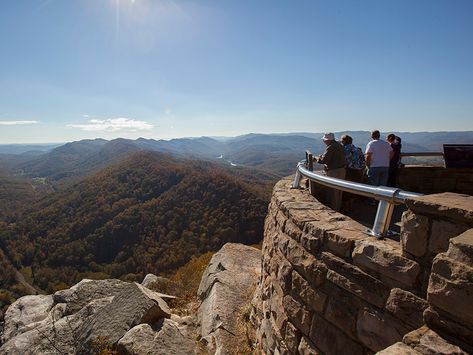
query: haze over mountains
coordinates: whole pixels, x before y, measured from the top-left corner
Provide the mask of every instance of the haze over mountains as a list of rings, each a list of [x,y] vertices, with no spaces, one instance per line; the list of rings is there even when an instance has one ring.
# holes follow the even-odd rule
[[[320,138],[323,133],[291,133],[289,134],[250,134],[227,139],[206,137],[173,139],[168,141],[139,138],[134,140],[120,138],[109,141],[102,139],[84,140],[58,145],[0,145],[0,173],[18,176],[23,175],[30,177],[45,177],[54,182],[65,180],[86,174],[119,160],[128,154],[142,150],[157,151],[179,157],[219,161],[227,165],[231,164],[267,171],[282,176],[292,173],[297,162],[303,158],[305,150],[309,149],[316,154],[321,153],[325,148]],[[403,140],[403,151],[440,151],[443,143],[471,143],[473,139],[473,130],[463,132],[405,132],[397,133]],[[364,147],[369,140],[369,131],[353,131],[351,132],[338,132],[336,136],[347,133],[353,137],[355,145]]]

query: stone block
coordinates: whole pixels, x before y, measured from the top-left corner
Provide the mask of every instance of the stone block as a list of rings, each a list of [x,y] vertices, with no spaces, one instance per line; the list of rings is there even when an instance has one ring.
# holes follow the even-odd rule
[[[304,336],[302,336],[300,343],[297,350],[299,355],[322,355],[322,353],[316,349],[315,345],[307,338]]]
[[[431,305],[441,309],[452,316],[452,318],[465,325],[473,329],[473,304],[472,300],[473,290],[473,267],[457,261],[450,259],[443,254],[438,254],[434,260],[428,287],[428,300]]]
[[[287,318],[284,313],[280,314],[275,313],[277,312],[272,312],[269,320],[270,320],[272,332],[277,342],[281,341],[285,336],[286,326],[287,322]],[[279,317],[276,320],[275,316]]]
[[[403,251],[419,257],[425,255],[427,248],[429,233],[429,219],[424,216],[415,214],[411,211],[407,211],[403,213],[401,221],[401,242]]]
[[[338,256],[344,258],[350,258],[353,250],[355,241],[363,240],[366,239],[366,235],[358,231],[358,232],[350,230],[340,229],[329,231],[325,232],[325,245],[329,251]]]
[[[363,344],[373,351],[379,351],[393,344],[402,340],[403,335],[409,331],[401,323],[392,317],[386,314],[383,314],[375,310],[366,308],[361,310],[360,310],[357,322],[357,331],[358,337]]]
[[[327,307],[324,314],[325,319],[340,329],[347,335],[353,339],[357,339],[356,325],[357,323],[357,315],[359,307],[352,296],[348,294],[348,295],[337,294],[337,295],[331,294],[327,302]]]
[[[455,339],[455,343],[460,346],[466,351],[471,354],[473,354],[473,330],[462,325],[448,317],[450,316],[439,309],[435,309],[429,306],[424,312],[424,320],[428,327],[434,330],[446,338]]]
[[[309,311],[301,304],[297,301],[290,295],[286,295],[283,299],[283,304],[284,310],[290,322],[305,335],[309,334],[311,322],[311,316]]]
[[[279,264],[278,272],[277,275],[277,279],[279,280],[281,287],[285,293],[289,293],[291,289],[291,281],[292,269],[293,271],[291,264],[285,259],[281,257]]]
[[[429,251],[436,254],[447,251],[449,244],[449,240],[457,236],[469,228],[466,224],[458,223],[452,223],[447,221],[437,220],[432,221],[432,229],[429,244]]]
[[[293,270],[292,275],[292,294],[301,299],[301,300],[308,308],[312,310],[320,313],[323,311],[327,296],[319,290],[312,287],[309,284],[300,274]]]
[[[278,332],[283,338],[285,330],[287,321],[288,320],[287,313],[284,306],[284,295],[281,291],[276,291],[271,294],[270,299],[270,317],[273,327],[273,328],[277,329]],[[281,290],[276,284],[275,290]]]
[[[444,193],[427,195],[405,200],[406,204],[410,210],[417,214],[436,216],[443,220],[448,219],[456,222],[465,223],[471,226],[473,223],[473,196],[446,192]]]
[[[378,355],[423,355],[409,346],[401,342],[398,342],[376,353]]]
[[[372,271],[397,281],[408,287],[412,287],[416,282],[420,271],[420,267],[418,263],[402,256],[399,251],[392,248],[381,241],[372,240],[371,242],[357,242],[352,255],[353,259],[355,265],[363,269]]]
[[[312,286],[316,287],[322,284],[325,280],[326,273],[327,271],[325,265],[320,261],[316,259],[313,255],[308,252],[298,243],[292,240],[289,240],[287,246],[286,257],[288,261],[292,264],[293,268],[299,272]]]
[[[422,299],[407,291],[397,288],[392,289],[386,304],[386,309],[396,317],[414,329],[423,325],[423,311],[427,308],[428,304],[426,300]]]
[[[277,275],[281,264],[285,261],[285,259],[281,254],[280,252],[276,251],[271,258],[269,262],[270,266],[269,269],[269,274],[274,273],[274,275]]]
[[[287,218],[282,211],[278,211],[275,218],[276,222],[276,224],[279,230],[282,231],[284,230],[287,219]]]
[[[364,354],[363,347],[358,343],[354,341],[347,336],[336,327],[321,317],[316,314],[314,314],[311,327],[309,339],[326,355],[336,355],[349,353],[353,355],[359,355]]]
[[[281,233],[277,236],[278,240],[278,247],[277,245],[278,250],[283,254],[281,255],[287,256],[288,251],[288,247],[289,243],[291,240],[287,235]]]
[[[473,265],[473,229],[469,229],[460,235],[450,240],[450,246],[448,251],[446,255],[450,258],[469,265]]]
[[[457,346],[449,342],[443,338],[437,333],[430,329],[426,325],[420,328],[409,333],[405,335],[403,341],[404,343],[422,354],[427,354],[431,355],[438,354],[444,354],[467,355],[467,353]]]
[[[301,337],[301,332],[289,322],[286,325],[285,338],[284,338],[287,348],[291,354],[293,354],[297,353],[297,351]]]
[[[389,288],[377,279],[364,272],[355,266],[329,253],[324,252],[322,255],[322,260],[331,271],[328,272],[327,277],[331,282],[353,294],[378,307],[382,308],[389,294]]]
[[[313,255],[317,255],[318,251],[319,252],[322,245],[322,238],[313,235],[308,233],[303,233],[301,236],[300,241],[302,246]]]
[[[284,227],[284,232],[293,239],[297,241],[300,241],[300,239],[302,232],[297,225],[294,224],[291,220],[287,220]]]

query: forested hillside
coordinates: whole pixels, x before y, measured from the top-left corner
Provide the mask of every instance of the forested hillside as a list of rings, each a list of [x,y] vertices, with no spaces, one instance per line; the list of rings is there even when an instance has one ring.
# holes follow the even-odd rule
[[[76,282],[85,277],[119,277],[129,279],[141,278],[148,272],[159,273],[173,270],[187,262],[194,255],[199,255],[211,250],[216,250],[229,241],[256,243],[262,238],[264,217],[266,213],[269,190],[267,186],[248,185],[239,178],[229,175],[213,164],[178,160],[163,154],[142,152],[131,156],[122,162],[106,169],[61,192],[53,193],[30,207],[13,223],[0,225],[0,245],[17,269],[32,266],[32,282],[41,289],[50,291]]]

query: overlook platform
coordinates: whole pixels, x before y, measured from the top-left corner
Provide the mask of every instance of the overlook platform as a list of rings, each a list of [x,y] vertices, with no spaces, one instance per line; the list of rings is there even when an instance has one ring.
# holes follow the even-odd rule
[[[381,240],[364,233],[365,226],[350,217],[334,211],[317,200],[307,190],[291,189],[292,179],[286,178],[275,185],[265,224],[263,247],[262,275],[253,302],[253,319],[256,324],[259,349],[265,353],[334,354],[346,353],[365,354],[382,351],[387,354],[473,353],[473,196],[451,193],[436,194],[407,199],[400,223],[400,241],[387,238]]]

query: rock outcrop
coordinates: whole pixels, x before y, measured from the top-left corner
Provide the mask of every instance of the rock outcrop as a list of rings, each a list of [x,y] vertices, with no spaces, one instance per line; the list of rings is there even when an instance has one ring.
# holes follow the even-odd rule
[[[56,292],[54,295],[39,295],[22,297],[9,307],[5,315],[5,328],[3,333],[0,354],[46,354],[51,353],[74,354],[89,354],[101,344],[119,347],[121,354],[192,354],[195,347],[194,321],[190,318],[181,318],[173,315],[164,299],[173,297],[161,294],[136,283],[129,283],[118,280],[83,280],[69,289]]]
[[[245,316],[249,316],[251,298],[260,274],[261,264],[261,253],[258,249],[240,244],[227,243],[212,258],[202,278],[198,292],[198,296],[201,301],[198,314],[200,325],[200,334],[211,353],[222,354],[229,354],[248,353],[248,349]]]
[[[195,328],[194,319],[190,317],[181,318],[174,315],[171,319],[164,319],[153,327],[146,323],[137,325],[128,331],[118,342],[118,349],[119,353],[128,354],[184,354],[194,354],[196,346],[194,330]]]

